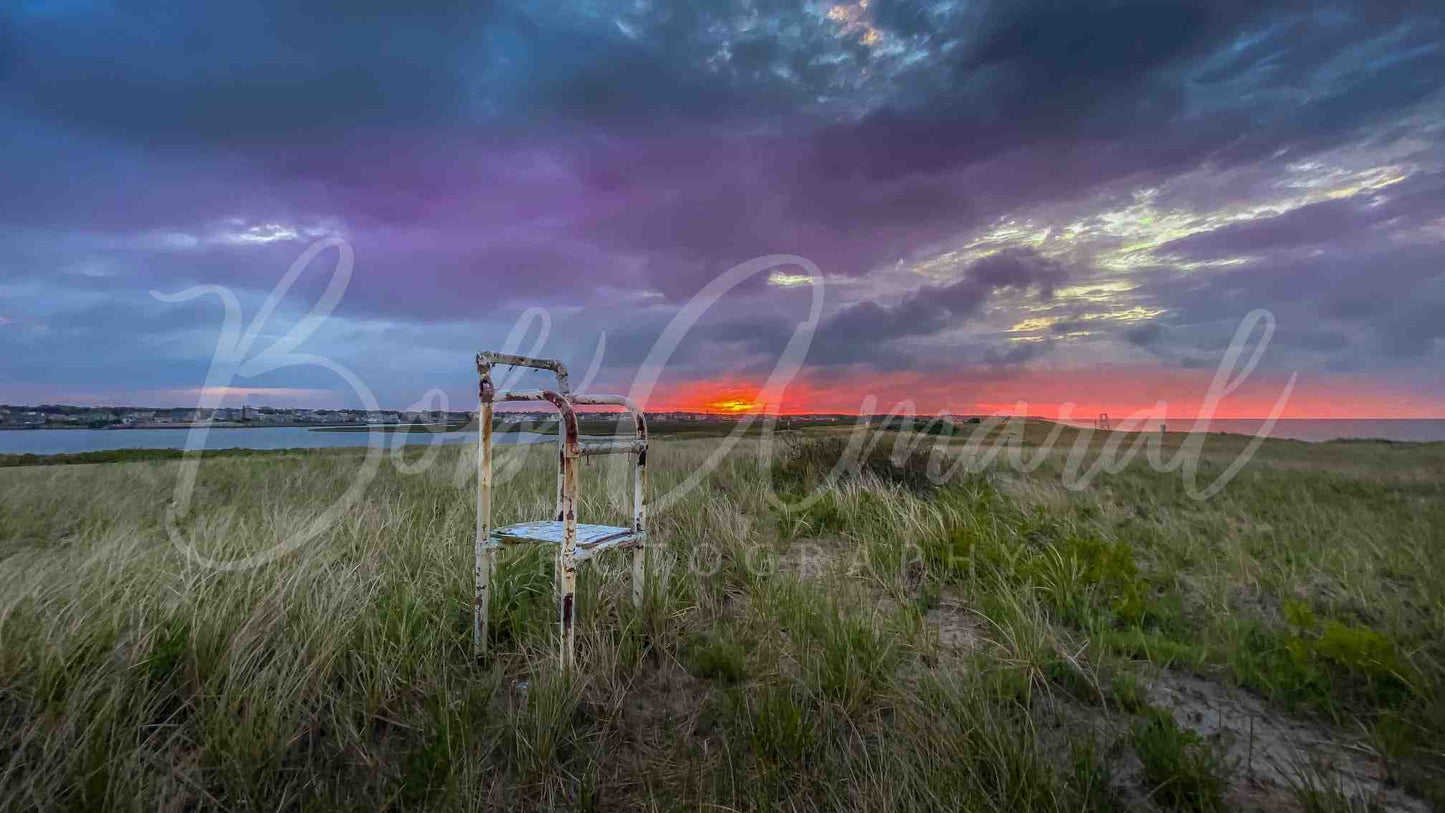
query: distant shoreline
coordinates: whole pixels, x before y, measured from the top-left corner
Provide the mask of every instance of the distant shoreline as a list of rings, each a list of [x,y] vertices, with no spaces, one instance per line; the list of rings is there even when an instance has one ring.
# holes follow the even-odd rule
[[[475,431],[474,423],[456,424],[412,424],[378,424],[360,425],[350,424],[309,427],[300,427],[322,432],[368,432],[374,429],[389,432],[418,432],[445,433],[463,431]]]
[[[159,430],[163,429],[184,430],[204,428],[213,429],[262,429],[291,428],[328,431],[368,431],[373,428],[381,429],[385,431],[394,431],[400,428],[413,426],[434,427],[440,425],[434,424],[415,425],[411,424],[333,424],[319,425],[297,424],[253,424],[234,422],[220,422],[216,423],[166,424],[139,424],[95,426],[77,425],[0,426],[0,431],[36,431],[55,430],[66,431],[75,430],[98,431],[123,430]]]
[[[299,441],[302,445],[328,447],[334,444],[320,442],[320,437],[361,436],[377,430],[386,436],[417,435],[454,439],[457,434],[476,431],[476,423],[296,424],[262,424],[230,422],[170,424],[140,423],[125,425],[89,426],[84,425],[0,426],[15,443],[0,443],[0,455],[33,449],[38,451],[54,444],[19,440],[25,436],[61,438],[120,430],[172,430],[158,435],[172,438],[194,429],[255,430],[261,437],[266,432],[314,433],[318,442]],[[1295,418],[1279,420],[1270,435],[1273,439],[1317,443],[1338,442],[1445,443],[1445,419],[1392,418],[1376,419]],[[649,433],[655,436],[721,436],[734,432],[739,420],[671,420],[648,417]],[[554,419],[493,423],[495,433],[528,432],[555,437],[558,422]],[[585,417],[580,421],[583,434],[602,436],[630,432],[630,421],[617,422],[600,416],[596,419]],[[1220,435],[1253,435],[1263,421],[1247,419],[1220,419],[1212,422],[1208,432]],[[793,420],[775,429],[814,427],[849,428],[850,424],[834,420]],[[1185,420],[1168,425],[1170,435],[1191,430],[1193,421]],[[915,428],[936,435],[928,416],[915,418]],[[966,437],[977,425],[959,422],[953,434]],[[230,443],[223,438],[246,435],[217,432],[209,446]],[[128,441],[102,442],[102,447],[130,448]],[[1092,428],[1082,421],[1064,424],[1073,428]],[[47,435],[31,434],[45,430],[74,430]],[[1133,430],[1157,434],[1158,425]],[[158,439],[156,448],[167,448],[171,441]],[[761,424],[750,427],[748,433],[759,431]],[[1049,419],[1032,418],[1028,420],[1055,423]],[[895,429],[885,424],[875,424],[876,428]],[[118,431],[114,438],[130,437]],[[62,443],[56,448],[69,448],[72,444]]]

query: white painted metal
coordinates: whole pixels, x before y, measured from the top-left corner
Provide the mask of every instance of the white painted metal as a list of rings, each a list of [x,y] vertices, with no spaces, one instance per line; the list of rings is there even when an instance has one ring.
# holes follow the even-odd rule
[[[632,596],[635,606],[642,606],[646,564],[645,473],[648,442],[645,417],[629,399],[616,395],[576,395],[568,392],[566,367],[557,361],[481,352],[477,357],[481,430],[479,434],[476,557],[476,605],[474,613],[474,651],[479,655],[486,653],[490,590],[497,551],[505,545],[530,543],[558,545],[556,565],[560,662],[566,667],[573,663],[576,565],[609,549],[632,548]],[[522,523],[492,530],[490,526],[491,488],[492,405],[496,401],[547,401],[557,408],[561,422],[559,435],[557,505],[553,521]],[[581,456],[614,453],[634,454],[633,527],[629,528],[578,523],[578,468]],[[633,419],[636,438],[580,442],[575,409],[576,405],[606,405],[626,407]],[[493,388],[489,372],[494,365],[520,365],[553,371],[558,381],[558,390],[528,390],[497,393]]]
[[[505,545],[525,543],[559,544],[563,543],[565,523],[553,521],[541,521],[515,524],[492,530],[492,537]],[[629,547],[634,534],[633,530],[626,527],[578,523],[577,528],[577,548],[589,548],[603,542],[618,542]]]

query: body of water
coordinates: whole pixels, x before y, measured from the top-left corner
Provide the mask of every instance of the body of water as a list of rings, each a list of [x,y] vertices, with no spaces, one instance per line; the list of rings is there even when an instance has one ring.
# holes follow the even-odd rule
[[[139,448],[185,448],[188,433],[186,429],[69,429],[61,430],[0,430],[0,453],[54,454]],[[1400,441],[1445,441],[1445,419],[1280,419],[1273,428],[1270,437],[1317,442],[1345,438],[1370,438]],[[369,445],[370,432],[320,432],[304,427],[269,427],[261,428],[212,428],[205,443],[208,449],[240,448],[265,449],[357,447]],[[396,443],[418,444],[437,439],[445,443],[477,443],[476,431],[433,434],[397,432],[384,434],[388,448]],[[1222,419],[1211,421],[1209,432],[1256,434],[1264,423],[1261,419]],[[495,432],[493,441],[498,444],[555,441],[555,437],[531,432]],[[1168,422],[1168,431],[1188,431],[1194,422],[1181,420]],[[1145,428],[1157,432],[1159,422],[1153,422]]]
[[[0,430],[0,453],[17,454],[51,454],[146,448],[183,449],[187,443],[188,429],[49,429],[43,430]],[[206,439],[205,449],[241,448],[256,449],[367,447],[371,432],[316,431],[305,427],[264,427],[260,428],[211,428]],[[446,443],[477,443],[477,431],[435,434],[402,432],[382,433],[388,447],[398,443],[417,444],[437,440]],[[555,437],[531,432],[512,432],[496,431],[493,436],[495,444],[530,443],[544,440],[555,441]]]
[[[1340,439],[1380,439],[1396,441],[1445,441],[1445,419],[1279,419],[1268,434],[1273,438],[1319,442]],[[1215,419],[1210,421],[1208,431],[1252,435],[1260,431],[1265,423],[1264,419]],[[1191,431],[1194,420],[1175,419],[1167,421],[1166,431]],[[1150,421],[1145,428],[1151,431],[1158,431],[1159,421]],[[1121,419],[1115,418],[1112,425],[1116,429],[1121,428]],[[1090,426],[1094,424],[1074,421],[1073,425]]]

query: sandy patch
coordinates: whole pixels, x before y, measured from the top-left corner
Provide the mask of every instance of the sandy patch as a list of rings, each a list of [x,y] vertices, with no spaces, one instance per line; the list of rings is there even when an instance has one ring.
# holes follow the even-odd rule
[[[929,628],[937,631],[940,646],[944,649],[961,652],[969,652],[978,649],[985,638],[986,621],[956,597],[945,594],[941,597],[938,605],[925,614],[924,621]]]
[[[1227,686],[1199,677],[1165,670],[1156,677],[1147,695],[1150,703],[1171,713],[1180,726],[1190,729],[1212,744],[1237,766],[1229,800],[1245,807],[1275,808],[1283,803],[1296,808],[1289,789],[1304,767],[1313,764],[1330,777],[1335,786],[1351,796],[1391,811],[1429,811],[1428,804],[1396,788],[1387,786],[1379,759],[1364,747],[1341,741],[1340,732],[1318,723],[1289,716],[1268,707],[1262,699],[1245,690]]]

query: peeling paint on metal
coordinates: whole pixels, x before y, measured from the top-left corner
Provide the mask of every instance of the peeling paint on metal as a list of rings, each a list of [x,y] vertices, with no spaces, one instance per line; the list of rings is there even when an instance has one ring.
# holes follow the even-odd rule
[[[570,393],[566,368],[560,361],[486,352],[476,355],[479,383],[479,433],[476,558],[476,600],[473,644],[478,655],[485,654],[489,588],[497,550],[505,544],[530,543],[558,544],[556,574],[559,605],[559,661],[569,667],[574,657],[573,608],[576,584],[576,564],[612,548],[633,549],[632,594],[634,605],[641,607],[646,564],[645,493],[648,438],[645,417],[635,403],[620,395],[583,395]],[[557,504],[554,522],[523,523],[494,530],[490,528],[491,479],[492,403],[496,402],[547,401],[558,410],[562,429],[559,435]],[[582,456],[619,453],[635,455],[633,509],[632,528],[577,523],[576,511],[578,496],[578,467]],[[620,406],[628,410],[634,422],[635,439],[580,442],[576,410],[578,405]],[[499,365],[522,366],[554,372],[558,389],[495,392],[490,378],[491,367]]]

